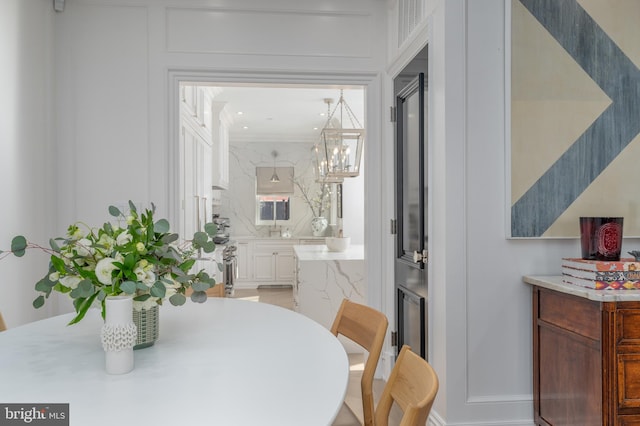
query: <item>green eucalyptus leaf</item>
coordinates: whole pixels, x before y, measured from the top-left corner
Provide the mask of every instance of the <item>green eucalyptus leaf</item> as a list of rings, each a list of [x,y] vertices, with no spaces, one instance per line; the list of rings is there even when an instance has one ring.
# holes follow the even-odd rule
[[[205,291],[212,287],[211,286],[209,283],[197,281],[198,282],[194,282],[191,287],[192,287],[195,292],[204,291]]]
[[[143,283],[138,281],[137,283],[136,281],[136,287],[137,289],[142,291],[146,291],[148,290],[148,286],[147,285]]]
[[[181,284],[185,284],[191,281],[191,277],[186,275],[182,275],[180,276],[176,276],[174,280]]]
[[[165,219],[161,219],[155,223],[154,226],[154,232],[157,233],[163,234],[168,232],[170,228],[170,226],[169,222]]]
[[[55,239],[49,239],[49,244],[52,250],[53,250],[56,252],[60,252],[60,248],[56,242]]]
[[[214,236],[216,235],[218,230],[218,226],[214,223],[209,222],[211,223],[205,223],[204,228],[205,232],[210,236]]]
[[[128,202],[130,210],[133,212],[137,212],[137,209],[134,203],[130,200]]]
[[[152,286],[150,291],[151,295],[155,297],[164,298],[166,294],[166,288],[162,282],[158,281],[156,281],[153,286]]]
[[[108,210],[111,215],[115,217],[118,217],[122,215],[121,211],[117,207],[113,206],[109,206]]]
[[[78,298],[82,299],[87,298],[98,293],[94,291],[94,287],[91,281],[87,279],[80,281],[80,282],[76,288],[72,290],[70,294],[72,298]]]
[[[170,297],[169,300],[171,304],[175,306],[179,306],[183,305],[186,301],[186,297],[182,294],[180,293],[176,293]]]
[[[209,238],[207,234],[204,232],[199,231],[194,234],[193,241],[194,245],[196,245],[201,246],[207,242]]]
[[[27,244],[27,242],[24,236],[20,235],[13,238],[12,241],[11,245],[11,249],[15,256],[20,257],[24,256],[26,250]]]
[[[200,303],[204,303],[207,299],[207,294],[203,291],[194,291],[191,295],[190,297],[193,302]]]
[[[202,245],[202,248],[205,253],[211,253],[215,251],[216,246],[214,242],[212,241],[207,241],[206,243]]]
[[[135,293],[137,287],[136,282],[128,280],[123,282],[120,286],[120,288],[123,292],[127,294],[131,294]]]
[[[178,240],[179,239],[179,235],[176,233],[171,233],[173,234],[168,234],[164,236],[163,236],[161,240],[163,244],[170,244]]]
[[[33,307],[37,309],[43,306],[45,302],[45,298],[43,295],[39,295],[33,302]]]
[[[137,296],[133,298],[134,301],[143,302],[150,298],[151,297],[150,294],[142,294],[144,295]]]
[[[41,292],[47,293],[51,291],[55,284],[50,280],[49,280],[48,276],[45,276],[45,277],[38,281],[35,286],[35,290]]]

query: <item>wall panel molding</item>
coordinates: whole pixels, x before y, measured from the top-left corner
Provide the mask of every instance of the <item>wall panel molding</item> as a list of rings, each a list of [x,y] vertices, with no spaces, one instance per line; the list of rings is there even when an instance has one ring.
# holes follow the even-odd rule
[[[168,7],[166,11],[166,51],[173,53],[186,53],[285,56],[372,58],[370,39],[374,39],[375,28],[373,15],[367,12],[347,11],[333,12],[311,11],[214,8],[186,8]],[[261,33],[269,34],[261,38]]]

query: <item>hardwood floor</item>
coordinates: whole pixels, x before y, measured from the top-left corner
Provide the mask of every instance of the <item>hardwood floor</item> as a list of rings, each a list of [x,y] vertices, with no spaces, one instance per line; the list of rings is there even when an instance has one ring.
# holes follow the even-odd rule
[[[362,406],[360,394],[360,380],[364,364],[364,360],[362,355],[354,354],[349,355],[350,368],[349,381],[345,401],[340,410],[332,426],[358,426],[363,424]],[[268,303],[289,309],[293,309],[293,293],[291,287],[286,287],[282,288],[278,287],[262,287],[256,290],[248,289],[236,289],[234,293],[234,298],[256,301],[257,302]],[[374,397],[376,402],[382,392],[385,382],[377,378],[374,382]],[[389,425],[397,425],[401,416],[399,408],[394,406],[390,418]]]

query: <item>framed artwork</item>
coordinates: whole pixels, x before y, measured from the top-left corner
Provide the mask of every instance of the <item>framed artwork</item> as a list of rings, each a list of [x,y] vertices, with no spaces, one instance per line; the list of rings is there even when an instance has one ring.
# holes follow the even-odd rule
[[[624,237],[640,236],[640,26],[640,0],[506,0],[510,9],[510,79],[510,88],[510,113],[508,141],[509,211],[508,236],[512,238],[570,238],[579,237],[579,216],[624,216]]]

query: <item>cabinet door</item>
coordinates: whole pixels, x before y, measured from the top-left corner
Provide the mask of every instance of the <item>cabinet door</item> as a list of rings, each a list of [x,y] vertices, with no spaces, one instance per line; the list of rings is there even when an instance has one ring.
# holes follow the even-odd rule
[[[249,272],[249,243],[237,243],[237,249],[236,253],[237,259],[238,272],[237,281],[246,281],[250,279]]]
[[[193,235],[197,228],[197,224],[198,210],[200,206],[200,202],[198,194],[198,161],[196,135],[189,126],[181,126],[180,166],[183,179],[181,187],[182,212],[181,229],[181,235]]]
[[[212,140],[213,144],[212,161],[212,177],[213,175],[212,185],[218,189],[228,189],[229,185],[229,128],[231,120],[225,108],[225,103],[219,102],[212,102]]]
[[[253,278],[256,280],[268,282],[273,282],[275,279],[275,257],[274,252],[266,252],[262,251],[258,252],[257,249],[253,256],[254,270]]]
[[[295,261],[294,252],[278,252],[275,258],[276,260],[276,281],[281,282],[284,284],[293,284],[295,277]]]

